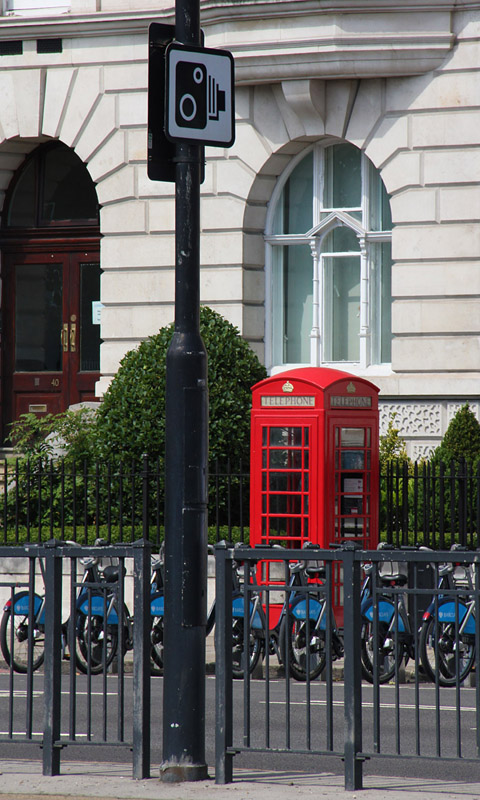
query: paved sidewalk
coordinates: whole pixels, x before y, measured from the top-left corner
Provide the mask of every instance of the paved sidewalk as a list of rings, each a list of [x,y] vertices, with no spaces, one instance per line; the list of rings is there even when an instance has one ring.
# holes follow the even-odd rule
[[[77,800],[293,800],[311,800],[315,798],[329,798],[367,800],[461,800],[480,797],[480,783],[453,782],[370,776],[364,778],[364,791],[345,792],[342,777],[330,773],[316,774],[236,770],[234,783],[224,786],[216,786],[213,779],[194,783],[166,784],[159,780],[157,770],[152,770],[152,779],[136,781],[131,778],[131,765],[107,763],[62,762],[62,775],[55,777],[42,777],[40,763],[21,760],[0,760],[0,797],[6,800],[63,800],[70,798]]]

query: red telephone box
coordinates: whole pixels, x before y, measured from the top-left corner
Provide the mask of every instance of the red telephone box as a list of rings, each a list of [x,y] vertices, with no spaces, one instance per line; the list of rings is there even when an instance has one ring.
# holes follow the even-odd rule
[[[331,543],[357,542],[365,549],[375,549],[378,542],[379,468],[378,463],[378,388],[368,381],[345,372],[328,368],[305,367],[277,374],[258,383],[253,388],[251,423],[251,493],[250,546],[279,543],[292,548],[301,548],[307,540],[327,549]],[[341,605],[340,580],[336,578],[335,607]]]

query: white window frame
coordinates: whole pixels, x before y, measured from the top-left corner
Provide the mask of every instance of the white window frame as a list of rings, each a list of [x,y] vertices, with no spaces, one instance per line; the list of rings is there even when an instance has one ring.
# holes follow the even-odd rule
[[[313,268],[313,298],[310,361],[310,366],[327,366],[347,368],[354,371],[364,372],[371,366],[390,369],[391,365],[380,362],[380,346],[381,326],[376,329],[373,317],[374,310],[380,307],[381,276],[375,276],[373,262],[368,259],[369,244],[391,241],[391,231],[370,231],[362,223],[369,220],[369,160],[361,153],[362,187],[361,209],[362,221],[350,216],[349,209],[332,211],[322,208],[324,167],[323,160],[325,148],[341,141],[329,139],[306,148],[293,158],[274,188],[267,211],[265,241],[266,245],[265,264],[266,275],[265,328],[265,359],[268,370],[292,368],[306,364],[275,363],[273,348],[273,321],[274,309],[283,308],[283,291],[274,286],[273,261],[273,246],[309,244],[312,252]],[[360,293],[359,362],[337,362],[327,361],[324,356],[324,346],[327,322],[323,313],[323,304],[325,291],[323,257],[321,244],[325,236],[335,227],[342,224],[354,230],[359,240],[359,251],[354,254],[360,257]],[[313,200],[314,227],[304,234],[280,235],[271,233],[278,202],[289,177],[299,163],[312,149],[314,153]],[[326,217],[320,221],[320,215],[326,213]]]

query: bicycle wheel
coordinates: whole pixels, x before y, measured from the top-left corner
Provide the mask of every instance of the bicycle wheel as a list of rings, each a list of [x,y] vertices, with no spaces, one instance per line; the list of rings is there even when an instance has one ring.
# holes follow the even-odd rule
[[[232,673],[234,678],[243,679],[245,672],[244,639],[244,619],[239,617],[234,617],[232,621]],[[249,644],[249,660],[248,669],[250,673],[254,670],[260,658],[262,650],[261,640],[250,631]]]
[[[12,614],[9,608],[3,614],[0,626],[0,643],[3,656],[9,667],[13,662],[13,668],[16,672],[26,674],[28,669],[29,631],[28,617],[20,614]],[[35,624],[33,630],[33,649],[32,667],[35,671],[41,666],[44,660],[45,636],[43,624]],[[13,625],[13,648],[11,648],[12,640],[12,623]]]
[[[473,634],[460,634],[454,622],[435,622],[436,617],[432,616],[422,624],[419,643],[421,663],[428,677],[435,683],[437,673],[440,686],[451,686],[457,684],[457,670],[459,683],[463,682],[473,668],[475,661],[475,638]]]
[[[315,631],[315,621],[310,619],[309,628],[310,643],[307,647],[307,620],[299,620],[291,616],[288,621],[288,630],[286,630],[287,620],[285,616],[280,626],[279,639],[281,657],[284,665],[288,662],[290,675],[298,681],[307,681],[307,671],[311,681],[316,679],[324,669],[326,664],[325,631]]]
[[[400,640],[395,646],[395,635],[385,624],[379,623],[378,628],[377,660],[378,668],[378,681],[382,684],[389,682],[395,675],[396,663],[400,669],[404,651],[403,645]],[[363,677],[370,683],[374,683],[374,649],[373,622],[364,619],[361,630],[361,665]]]
[[[104,666],[108,667],[112,662],[117,652],[118,646],[118,625],[109,623],[105,626],[103,616],[93,615],[88,616],[78,609],[75,621],[75,657],[77,666],[80,671],[86,674],[90,668],[91,674],[97,674],[103,672]]]
[[[164,638],[163,616],[152,616],[151,633],[151,668],[152,674],[160,674],[163,670],[163,650],[164,646],[163,642]]]

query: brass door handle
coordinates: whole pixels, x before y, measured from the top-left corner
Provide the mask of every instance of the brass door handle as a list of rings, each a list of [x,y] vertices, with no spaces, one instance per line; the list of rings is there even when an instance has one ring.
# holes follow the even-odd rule
[[[69,348],[68,339],[68,323],[64,323],[62,328],[61,331],[61,343],[63,351],[64,352],[68,352],[68,346]]]
[[[70,352],[76,352],[76,323],[71,323],[70,326]]]

